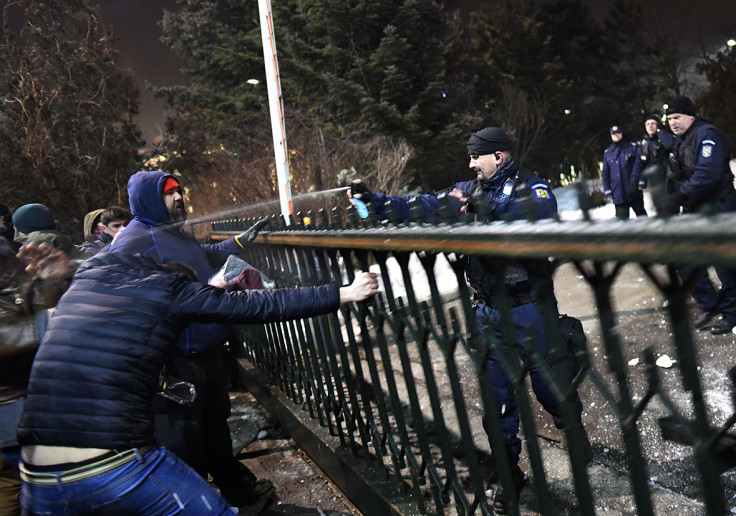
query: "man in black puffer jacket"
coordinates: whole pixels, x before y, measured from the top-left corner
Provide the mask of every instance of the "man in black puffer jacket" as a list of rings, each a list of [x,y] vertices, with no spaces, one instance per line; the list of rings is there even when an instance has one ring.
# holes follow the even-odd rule
[[[18,429],[18,440],[23,447],[21,469],[23,483],[21,504],[28,514],[55,514],[63,509],[68,514],[233,514],[233,509],[207,482],[166,449],[155,444],[151,401],[159,387],[159,372],[188,321],[207,323],[261,323],[308,317],[336,311],[340,302],[361,301],[378,291],[376,274],[359,274],[351,286],[339,288],[335,285],[266,291],[256,290],[233,292],[189,281],[184,275],[171,273],[166,267],[140,255],[99,254],[82,263],[52,316],[33,365],[25,408]]]
[[[233,446],[227,421],[231,410],[225,370],[217,344],[224,344],[230,334],[230,326],[221,324],[200,324],[193,321],[180,336],[176,348],[166,366],[168,374],[194,385],[199,396],[192,402],[183,407],[166,399],[157,399],[154,407],[157,440],[207,479],[208,473],[230,503],[238,506],[247,504],[272,490],[272,483],[266,479],[257,480],[251,471],[233,456]],[[260,229],[269,219],[263,219],[245,233],[215,244],[201,244],[183,227],[187,214],[181,186],[176,178],[162,171],[137,172],[129,179],[128,188],[130,206],[134,218],[110,247],[110,253],[141,254],[161,263],[173,260],[179,261],[193,268],[199,282],[205,284],[225,262],[230,255],[242,252],[249,241],[256,237]]]

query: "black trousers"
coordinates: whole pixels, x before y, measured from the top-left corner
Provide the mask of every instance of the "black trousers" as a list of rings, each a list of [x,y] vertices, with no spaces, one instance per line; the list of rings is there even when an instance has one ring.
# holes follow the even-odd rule
[[[208,472],[223,491],[249,485],[255,480],[255,476],[233,456],[231,433],[227,422],[231,408],[227,380],[220,349],[217,347],[209,351],[193,355],[172,357],[167,365],[167,374],[196,385],[197,396],[194,402],[183,406],[159,396],[154,400],[156,438],[158,442],[177,455],[206,479]]]

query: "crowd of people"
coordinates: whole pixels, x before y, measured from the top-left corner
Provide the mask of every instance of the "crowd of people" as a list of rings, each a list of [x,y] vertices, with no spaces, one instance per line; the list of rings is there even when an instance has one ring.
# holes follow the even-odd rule
[[[231,285],[209,285],[209,280],[231,255],[242,252],[267,222],[265,218],[243,233],[218,244],[200,245],[184,227],[186,210],[179,183],[171,174],[158,171],[135,173],[128,182],[131,212],[118,207],[90,212],[84,222],[88,242],[75,247],[55,229],[54,217],[43,204],[24,205],[13,212],[2,206],[0,317],[4,318],[0,335],[0,433],[3,463],[0,478],[0,514],[27,514],[231,514],[274,489],[270,480],[259,480],[234,456],[227,419],[231,408],[219,347],[228,339],[232,323],[267,323],[335,312],[340,303],[364,300],[378,290],[376,274],[358,274],[351,285],[258,290]],[[185,407],[155,394],[163,388],[163,377],[191,383],[197,395]],[[207,482],[211,474],[216,490]]]
[[[179,180],[163,170],[132,174],[128,184],[130,210],[116,206],[91,211],[84,219],[85,242],[76,245],[56,228],[53,215],[45,205],[31,202],[12,211],[0,204],[0,506],[9,514],[56,514],[69,509],[75,514],[228,514],[273,490],[271,481],[256,478],[233,454],[229,426],[230,403],[220,348],[230,337],[230,324],[279,321],[334,312],[341,303],[364,300],[378,291],[376,274],[359,274],[350,286],[263,290],[209,283],[230,255],[241,254],[267,223],[265,218],[241,234],[216,244],[202,245],[183,227],[187,214]],[[718,212],[736,212],[736,200],[727,141],[719,130],[698,116],[689,97],[678,97],[669,104],[666,115],[670,131],[660,128],[657,116],[645,119],[645,139],[638,145],[625,139],[620,125],[609,128],[612,144],[604,153],[602,176],[604,193],[611,198],[619,219],[647,215],[642,198],[652,167],[666,169],[667,214],[693,213],[709,204]],[[385,207],[390,200],[400,218],[409,219],[414,204],[430,219],[448,202],[458,219],[493,220],[526,218],[531,205],[540,219],[557,214],[557,200],[548,182],[516,163],[511,137],[500,127],[487,127],[471,134],[466,146],[473,178],[437,194],[398,196],[374,192],[361,180],[352,181],[347,195],[352,202],[369,203],[378,218],[386,218]],[[530,337],[544,356],[559,336],[549,335],[547,320],[559,317],[548,260],[495,259],[471,256],[466,261],[466,276],[474,291],[476,327],[471,329],[481,342],[506,342],[525,362]],[[491,347],[486,367],[495,403],[486,408],[483,424],[495,455],[508,458],[513,483],[496,487],[493,503],[495,513],[505,514],[519,499],[526,477],[520,467],[519,415],[512,383],[503,366],[502,347]],[[721,336],[736,327],[736,275],[729,269],[716,268],[721,284],[717,291],[704,268],[682,267],[677,271],[701,310],[693,325]],[[532,390],[557,427],[574,437],[586,461],[592,460],[592,450],[582,419],[582,401],[574,395],[574,416],[565,417],[549,383],[537,368],[529,367]],[[198,395],[183,406],[158,395],[164,376],[190,383]],[[499,421],[502,449],[492,437],[491,419]]]
[[[676,97],[667,105],[666,118],[670,131],[660,129],[658,116],[650,116],[645,121],[645,136],[638,145],[624,138],[621,127],[617,125],[610,128],[612,143],[604,152],[602,175],[604,193],[614,202],[617,218],[627,220],[632,209],[637,216],[646,216],[642,193],[650,177],[664,176],[667,196],[661,208],[667,216],[698,212],[706,207],[718,213],[736,212],[736,193],[734,189],[734,177],[729,164],[731,156],[727,140],[721,131],[698,116],[690,97]],[[721,267],[714,269],[720,281],[719,289],[714,286],[705,267],[680,266],[678,272],[684,284],[688,286],[701,312],[693,323],[698,330],[709,330],[716,335],[730,334],[736,325],[736,277],[733,270]],[[719,314],[723,317],[713,325],[713,320]]]

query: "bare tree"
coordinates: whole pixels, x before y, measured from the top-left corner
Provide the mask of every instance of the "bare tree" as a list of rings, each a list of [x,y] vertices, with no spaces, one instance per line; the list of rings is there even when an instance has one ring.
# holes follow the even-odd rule
[[[546,108],[544,101],[540,98],[532,95],[515,87],[512,81],[504,81],[501,85],[501,98],[498,115],[502,125],[517,143],[514,152],[515,157],[518,161],[523,163],[527,157],[533,154],[540,145],[545,134],[546,128],[545,112]]]
[[[51,0],[41,3],[30,0],[14,0],[4,3],[2,39],[0,43],[0,77],[5,85],[0,122],[0,152],[4,165],[0,196],[4,203],[13,207],[30,202],[43,202],[54,212],[60,221],[62,229],[82,239],[81,218],[92,209],[126,203],[125,185],[134,165],[140,134],[133,120],[137,110],[137,94],[130,76],[116,67],[117,55],[112,46],[112,32],[85,0]]]

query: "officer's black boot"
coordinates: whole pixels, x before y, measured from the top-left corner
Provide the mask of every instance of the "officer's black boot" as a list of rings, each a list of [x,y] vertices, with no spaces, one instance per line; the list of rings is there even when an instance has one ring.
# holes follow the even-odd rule
[[[584,426],[581,421],[578,421],[579,426],[579,430],[582,440],[583,451],[585,459],[585,463],[588,464],[593,460],[594,456],[591,443],[587,432]],[[554,422],[556,427],[561,430],[565,427],[561,418],[553,417]]]
[[[584,451],[585,463],[588,464],[592,461],[594,457],[591,443],[588,436],[587,432],[585,428],[581,422],[580,429],[581,434],[583,441],[583,445]]]
[[[494,496],[494,501],[493,505],[495,513],[503,515],[508,513],[508,508],[507,503],[512,503],[511,497],[505,496],[503,486],[499,484],[499,485]],[[512,479],[515,491],[515,497],[517,504],[524,484],[524,473],[515,463],[512,467]]]

